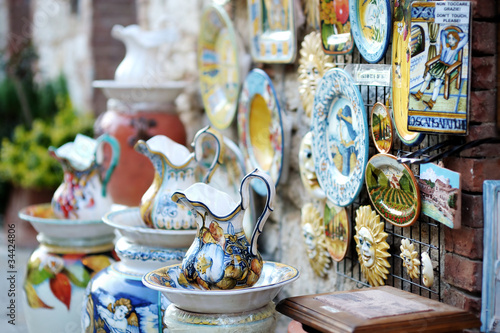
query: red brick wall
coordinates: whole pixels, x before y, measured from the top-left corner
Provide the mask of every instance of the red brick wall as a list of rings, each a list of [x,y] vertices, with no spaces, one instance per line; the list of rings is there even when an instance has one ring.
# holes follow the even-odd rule
[[[448,158],[445,162],[446,167],[461,173],[463,197],[462,204],[462,228],[457,230],[445,228],[444,281],[448,284],[445,288],[443,298],[446,303],[480,314],[481,304],[483,241],[483,208],[482,185],[484,180],[491,179],[500,179],[500,145],[484,145],[462,152],[459,157]],[[497,125],[497,88],[498,72],[497,63],[498,3],[494,0],[470,0],[473,4],[471,80],[471,97],[469,127],[470,131],[466,139],[468,141],[499,135]]]
[[[118,65],[125,56],[125,48],[122,42],[115,39],[111,36],[111,29],[116,24],[120,24],[124,26],[137,23],[136,0],[107,0],[105,1],[93,0],[93,7],[92,36],[91,42],[93,51],[94,72],[94,80],[110,80],[114,79],[114,73]],[[100,89],[95,89],[93,97],[93,107],[96,114],[104,113],[106,106],[106,98]]]

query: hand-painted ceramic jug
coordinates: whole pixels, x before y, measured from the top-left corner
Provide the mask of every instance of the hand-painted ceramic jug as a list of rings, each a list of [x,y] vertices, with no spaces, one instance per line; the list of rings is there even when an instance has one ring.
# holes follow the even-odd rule
[[[106,134],[94,139],[81,134],[78,134],[73,142],[69,142],[58,148],[49,147],[49,153],[61,163],[64,173],[64,181],[55,192],[52,199],[52,208],[56,217],[65,219],[100,220],[104,214],[109,211],[113,202],[106,189],[109,180],[119,159],[120,147],[115,138]],[[102,147],[105,143],[110,144],[112,151],[112,158],[103,178],[102,174],[104,170]]]
[[[203,183],[196,183],[183,191],[175,192],[171,199],[175,202],[179,202],[188,207],[197,215],[198,227],[197,236],[188,251],[182,263],[182,270],[188,281],[206,289],[231,289],[237,287],[249,287],[255,284],[260,276],[263,265],[263,261],[257,250],[257,240],[269,215],[273,209],[273,205],[275,194],[275,184],[266,173],[256,169],[251,173],[245,176],[241,183],[240,192],[241,199],[239,203],[235,202],[229,195]],[[244,211],[249,207],[250,190],[249,186],[251,178],[259,178],[264,182],[267,188],[267,198],[264,210],[256,223],[249,243],[243,229],[243,223]]]
[[[176,191],[185,189],[196,182],[195,174],[196,166],[203,156],[201,136],[208,135],[215,139],[216,145],[215,157],[203,181],[208,182],[215,169],[219,165],[221,157],[221,140],[220,135],[207,126],[196,134],[193,142],[194,152],[192,153],[184,146],[163,135],[157,135],[146,141],[140,140],[135,144],[135,149],[149,158],[154,166],[155,172],[153,183],[144,194],[141,200],[140,211],[143,222],[149,227],[154,228],[174,230],[185,229],[196,229],[196,224],[195,218],[189,209],[172,201],[172,194]]]

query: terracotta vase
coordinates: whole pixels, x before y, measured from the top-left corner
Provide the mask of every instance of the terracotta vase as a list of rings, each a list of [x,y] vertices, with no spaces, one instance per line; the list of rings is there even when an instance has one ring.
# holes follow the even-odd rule
[[[186,141],[186,131],[173,105],[167,104],[164,109],[136,110],[129,112],[124,112],[111,109],[103,113],[97,120],[95,126],[95,135],[106,133],[116,138],[120,145],[121,152],[118,164],[108,184],[109,191],[115,203],[131,206],[139,206],[141,198],[153,181],[154,169],[148,158],[133,149],[138,140],[147,140],[153,136],[162,134],[176,142],[185,145]],[[111,152],[104,153],[110,156]]]

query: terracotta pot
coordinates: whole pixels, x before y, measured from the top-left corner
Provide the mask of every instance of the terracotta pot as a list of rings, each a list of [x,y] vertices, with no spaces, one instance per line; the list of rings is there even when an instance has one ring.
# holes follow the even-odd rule
[[[154,174],[154,169],[148,158],[134,150],[134,145],[139,139],[146,140],[158,134],[162,134],[181,144],[186,145],[186,133],[185,128],[173,106],[168,106],[166,110],[156,110],[125,112],[120,112],[113,110],[105,111],[97,120],[95,126],[95,135],[106,133],[115,137],[120,144],[120,159],[108,185],[108,189],[115,203],[131,206],[139,206],[141,198],[144,193],[153,182]],[[110,156],[111,152],[105,151],[105,155]]]

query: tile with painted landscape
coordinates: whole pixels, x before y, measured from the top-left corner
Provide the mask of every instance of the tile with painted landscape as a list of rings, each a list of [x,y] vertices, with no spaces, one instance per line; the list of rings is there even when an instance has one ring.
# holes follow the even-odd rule
[[[418,182],[420,190],[422,202],[422,213],[438,221],[451,228],[456,229],[460,228],[461,224],[461,196],[460,173],[454,172],[450,170],[431,163],[420,165],[420,178]]]

